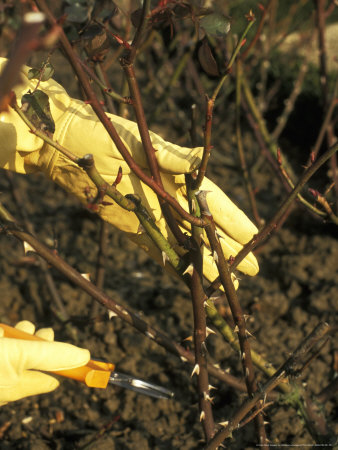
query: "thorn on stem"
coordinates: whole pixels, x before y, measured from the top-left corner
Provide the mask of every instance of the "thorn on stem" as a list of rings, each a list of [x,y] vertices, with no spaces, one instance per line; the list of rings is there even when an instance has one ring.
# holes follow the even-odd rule
[[[23,243],[25,256],[28,252],[35,252],[35,249],[27,242],[25,240]]]
[[[191,374],[191,378],[192,377],[196,374],[199,375],[200,371],[200,369],[199,364],[195,364],[195,365]]]
[[[219,425],[223,427],[227,427],[229,425],[229,421],[225,421],[223,422],[219,422]]]
[[[208,327],[206,327],[206,337],[207,337],[211,334],[216,334],[216,332],[212,329]]]
[[[210,397],[209,393],[205,392],[203,392],[203,397],[205,401],[209,401],[211,404],[213,401],[213,397]]]
[[[254,338],[253,334],[251,334],[246,328],[245,333],[248,337],[250,337]]]
[[[182,275],[189,274],[191,276],[192,276],[194,268],[194,267],[193,263],[190,263],[189,265],[182,274]]]
[[[164,251],[162,251],[162,255],[163,265],[164,267],[166,263],[166,261],[169,261],[169,258],[166,252]]]
[[[122,168],[123,167],[119,166],[118,172],[115,180],[112,185],[114,187],[115,187],[121,182],[122,178]]]

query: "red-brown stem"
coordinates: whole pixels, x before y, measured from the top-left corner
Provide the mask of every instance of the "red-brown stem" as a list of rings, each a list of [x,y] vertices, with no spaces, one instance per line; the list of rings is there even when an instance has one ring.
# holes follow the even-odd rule
[[[121,65],[125,72],[132,100],[132,104],[135,114],[142,143],[147,159],[151,174],[153,178],[160,188],[164,191],[164,189],[156,156],[155,154],[155,150],[152,144],[144,111],[140,92],[133,65],[128,63],[128,60],[121,58]],[[186,241],[186,237],[182,232],[173,216],[167,201],[158,196],[161,209],[168,225],[179,244],[183,246]]]
[[[191,215],[181,207],[177,200],[171,196],[160,187],[153,178],[147,176],[140,166],[136,163],[121,139],[118,134],[110,119],[105,113],[96,96],[92,89],[87,77],[77,59],[72,47],[63,31],[60,31],[60,41],[65,52],[84,90],[93,109],[115,144],[118,150],[130,168],[140,180],[153,189],[155,193],[165,200],[176,210],[179,215],[190,223],[200,226],[204,225],[202,220]],[[55,18],[44,0],[35,0],[36,4],[46,15],[51,24],[54,25],[57,23]]]

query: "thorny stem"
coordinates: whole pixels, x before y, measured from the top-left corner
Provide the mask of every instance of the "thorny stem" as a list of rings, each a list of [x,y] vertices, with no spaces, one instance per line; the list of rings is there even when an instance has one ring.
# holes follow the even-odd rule
[[[97,301],[109,310],[113,312],[120,318],[131,325],[146,336],[175,355],[180,357],[182,361],[188,362],[192,365],[195,365],[195,359],[192,353],[173,341],[164,333],[151,326],[137,315],[133,313],[116,302],[84,277],[60,257],[43,244],[36,238],[22,229],[15,223],[15,218],[0,204],[0,217],[3,223],[1,231],[12,234],[21,241],[30,244],[39,255],[47,261],[47,263],[54,267],[68,279],[87,293]],[[237,389],[244,391],[244,385],[239,380],[225,372],[212,365],[208,365],[208,371],[211,375]]]
[[[190,288],[193,305],[194,327],[194,336],[195,358],[196,363],[194,371],[196,368],[199,399],[200,417],[200,421],[202,422],[207,443],[213,436],[215,431],[211,403],[207,365],[206,330],[206,315],[203,307],[204,293],[202,283],[202,264],[203,264],[201,252],[199,248],[195,250],[191,248],[190,253],[193,266],[193,270],[190,283]]]
[[[193,225],[192,228],[192,244],[189,255],[192,266],[191,278],[189,285],[192,300],[194,324],[194,347],[196,364],[194,370],[197,375],[197,380],[199,400],[200,420],[202,423],[207,443],[213,437],[215,430],[213,415],[212,411],[209,382],[207,367],[207,353],[206,340],[207,336],[206,321],[206,314],[204,306],[205,294],[203,287],[203,259],[201,251],[201,236],[204,230]],[[193,179],[191,175],[186,175],[186,183],[189,206],[190,213],[200,217],[200,209],[196,197],[196,192],[192,189],[193,183]]]
[[[84,90],[93,109],[115,144],[118,150],[130,168],[140,180],[153,189],[154,192],[169,203],[177,212],[180,216],[189,222],[199,226],[203,226],[202,220],[192,216],[180,206],[177,200],[162,189],[153,178],[148,176],[134,160],[118,134],[110,119],[105,113],[96,96],[81,66],[78,61],[76,56],[64,32],[60,30],[60,40],[63,48]],[[54,25],[57,23],[55,18],[47,6],[45,0],[34,0],[38,6],[46,15],[51,24]]]
[[[259,401],[263,405],[264,405],[267,394],[279,384],[285,381],[292,372],[295,366],[299,364],[302,357],[329,331],[329,327],[327,323],[320,323],[315,328],[303,341],[297,348],[293,354],[287,360],[263,386],[254,394],[252,398],[247,399],[232,417],[224,428],[219,431],[209,443],[206,448],[206,450],[215,450],[226,438],[231,436],[232,432],[237,428],[240,422],[252,409]],[[301,365],[299,370],[302,370]]]
[[[200,207],[202,216],[207,224],[205,229],[217,267],[222,284],[231,310],[235,325],[235,330],[238,334],[239,343],[241,351],[240,354],[248,395],[252,396],[257,389],[253,364],[251,354],[251,350],[248,338],[250,334],[246,328],[245,320],[243,314],[234,285],[231,278],[231,274],[228,263],[225,259],[213,219],[207,204],[205,191],[200,191],[197,195],[198,202]],[[266,435],[263,418],[261,413],[257,413],[255,419],[256,428],[260,444],[266,448]]]
[[[238,335],[241,351],[241,357],[248,394],[251,395],[255,392],[257,388],[255,380],[254,370],[252,362],[250,346],[244,316],[239,302],[237,296],[235,288],[231,278],[231,274],[228,263],[225,259],[212,217],[207,204],[205,191],[200,191],[197,196],[202,216],[207,224],[205,228],[207,235],[220,276],[221,281],[231,310],[235,325],[235,329]]]

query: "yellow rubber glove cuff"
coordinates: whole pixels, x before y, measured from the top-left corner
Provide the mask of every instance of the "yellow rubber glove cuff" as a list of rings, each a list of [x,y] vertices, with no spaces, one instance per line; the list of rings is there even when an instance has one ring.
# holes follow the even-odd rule
[[[39,88],[49,95],[51,113],[55,123],[54,139],[78,157],[92,152],[98,170],[108,183],[113,183],[120,167],[122,168],[122,179],[118,186],[119,191],[124,195],[131,194],[139,195],[144,205],[152,215],[157,225],[163,234],[181,255],[186,251],[175,244],[175,240],[165,222],[155,193],[134,175],[122,158],[115,145],[89,105],[69,97],[63,87],[53,80],[40,83]],[[31,133],[16,113],[12,110],[0,114],[0,166],[21,173],[27,173],[39,170],[86,204],[85,190],[90,187],[92,195],[96,196],[96,188],[83,170],[74,163]],[[221,242],[226,257],[235,256],[257,231],[255,226],[239,208],[210,180],[205,178],[200,189],[210,191],[207,197],[209,208],[213,215],[219,233],[223,238]],[[191,172],[199,166],[202,155],[202,148],[185,148],[165,141],[155,133],[151,133],[152,142],[155,149],[163,184],[166,191],[188,210],[184,178],[183,174]],[[137,244],[146,250],[150,256],[162,264],[162,256],[156,246],[149,237],[140,231],[139,222],[134,213],[126,211],[114,203],[110,205],[100,205],[98,213],[105,220],[126,233]],[[108,114],[119,135],[137,163],[146,170],[147,164],[136,123],[114,115]],[[209,245],[204,250],[204,276],[211,281],[217,277],[217,269],[211,255]],[[255,275],[258,271],[258,264],[253,254],[249,254],[237,268],[248,275]],[[23,83],[15,88],[18,101],[29,89],[34,90],[36,83],[27,79],[26,75],[29,68],[25,67],[22,71]],[[190,232],[190,225],[178,218],[183,232]],[[0,58],[0,71],[7,60]]]
[[[0,406],[12,401],[18,400],[25,397],[53,391],[59,386],[59,380],[40,371],[54,371],[79,367],[86,365],[90,358],[90,354],[88,350],[76,347],[70,344],[59,342],[54,342],[54,331],[50,328],[40,330],[35,334],[47,341],[29,341],[3,337],[3,331],[0,327]],[[29,334],[34,334],[35,328],[31,322],[24,321],[18,323],[15,327]]]

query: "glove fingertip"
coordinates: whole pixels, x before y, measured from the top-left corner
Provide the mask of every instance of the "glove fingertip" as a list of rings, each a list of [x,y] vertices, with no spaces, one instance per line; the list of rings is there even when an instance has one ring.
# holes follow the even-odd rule
[[[89,362],[90,358],[90,353],[88,349],[78,348],[76,348],[76,351],[73,356],[72,362],[76,368],[77,367],[79,367],[85,365]]]
[[[27,320],[22,320],[24,321],[19,321],[15,326],[15,328],[26,333],[33,335],[35,331],[35,325],[31,322]]]
[[[50,342],[54,341],[54,330],[51,328],[41,328],[43,329],[39,329],[35,334],[36,336],[40,337],[40,338]]]

